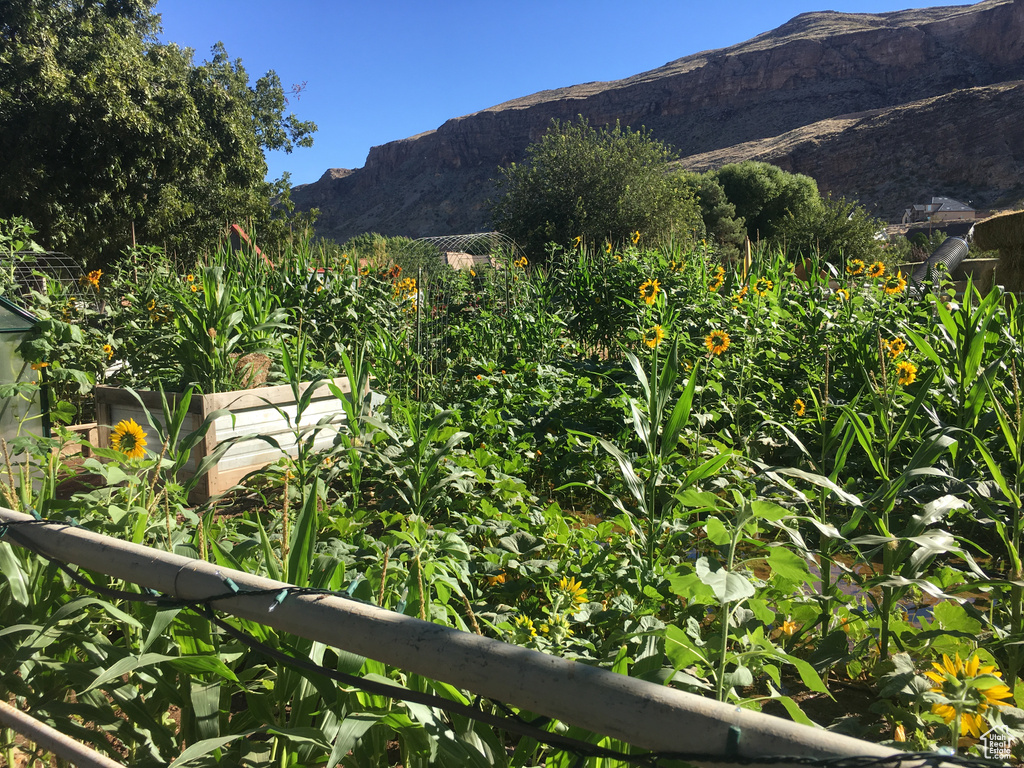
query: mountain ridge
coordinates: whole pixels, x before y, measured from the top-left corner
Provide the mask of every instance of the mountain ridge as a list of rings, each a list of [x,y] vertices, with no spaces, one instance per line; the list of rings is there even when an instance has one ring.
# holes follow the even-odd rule
[[[966,180],[964,189],[978,199],[1008,192],[992,182],[1024,172],[1018,144],[1003,149],[999,136],[972,128],[970,116],[940,109],[929,101],[965,91],[964,97],[948,101],[949,108],[980,110],[1015,137],[1007,114],[1014,87],[974,90],[1024,80],[1024,0],[987,0],[977,4],[871,14],[851,14],[828,11],[800,14],[779,27],[727,48],[698,52],[620,80],[580,84],[531,94],[445,121],[438,128],[372,148],[362,169],[329,169],[319,181],[294,188],[293,199],[300,209],[320,207],[319,234],[341,240],[363,231],[420,236],[484,230],[491,226],[485,203],[500,165],[522,160],[525,148],[541,136],[553,119],[570,120],[581,114],[594,125],[615,124],[643,127],[676,149],[684,167],[699,168],[717,153],[734,161],[756,157],[813,170],[824,192],[857,198],[888,218],[895,216],[918,195],[946,194],[957,163],[951,161],[957,129],[971,134],[973,156],[998,156],[1000,167],[986,182]],[[855,150],[842,144],[843,165],[830,165],[824,147],[838,147],[829,120],[895,109],[892,121],[878,113],[865,123],[844,127],[860,137],[862,168],[884,168],[898,160],[884,150],[904,130],[920,136],[926,157],[946,158],[932,178],[909,179],[902,187],[885,178],[868,184],[865,171],[850,167]],[[808,127],[816,125],[825,132],[818,138]]]

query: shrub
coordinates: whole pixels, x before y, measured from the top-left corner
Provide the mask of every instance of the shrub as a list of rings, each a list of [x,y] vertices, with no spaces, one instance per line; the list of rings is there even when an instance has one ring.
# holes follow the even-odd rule
[[[638,231],[647,242],[668,236],[703,234],[701,215],[692,195],[667,168],[675,153],[643,129],[637,131],[619,126],[596,129],[582,118],[576,123],[554,121],[539,141],[526,149],[527,161],[502,168],[495,184],[501,196],[490,202],[495,228],[514,239],[532,259],[542,258],[549,243],[568,247],[577,236],[588,242],[622,242]]]

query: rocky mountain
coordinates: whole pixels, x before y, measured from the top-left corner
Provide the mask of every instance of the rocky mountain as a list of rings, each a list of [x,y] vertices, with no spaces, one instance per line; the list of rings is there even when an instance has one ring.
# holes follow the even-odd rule
[[[553,118],[568,120],[583,114],[594,126],[612,123],[644,127],[679,151],[683,167],[702,170],[745,159],[765,160],[816,179],[822,192],[860,200],[882,218],[898,219],[909,204],[940,195],[972,200],[977,208],[1024,196],[1024,121],[1020,120],[1024,81],[1024,0],[988,0],[972,5],[873,14],[805,13],[774,30],[728,48],[694,54],[625,80],[591,83],[538,93],[445,122],[439,129],[372,148],[362,169],[329,169],[319,181],[294,188],[293,199],[300,208],[320,207],[319,234],[341,240],[364,231],[415,237],[481,231],[491,227],[485,202],[498,167],[523,158],[524,149],[544,133]]]

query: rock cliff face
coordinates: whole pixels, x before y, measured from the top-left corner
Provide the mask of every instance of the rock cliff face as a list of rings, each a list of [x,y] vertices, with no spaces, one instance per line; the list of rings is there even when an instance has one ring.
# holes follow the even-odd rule
[[[823,192],[858,198],[883,218],[898,217],[908,205],[933,194],[966,197],[982,207],[1007,194],[1024,193],[1024,123],[1019,118],[1024,90],[1024,0],[987,0],[978,4],[879,14],[812,13],[800,15],[777,29],[730,48],[695,54],[624,80],[580,85],[535,94],[445,122],[439,129],[371,149],[363,169],[329,169],[319,181],[296,188],[292,196],[300,208],[320,207],[319,234],[341,240],[364,231],[421,236],[480,231],[491,227],[485,202],[499,166],[522,158],[524,149],[545,131],[553,118],[567,121],[581,114],[596,126],[611,123],[645,127],[678,150],[685,168],[704,169],[744,159],[763,159],[816,178]]]

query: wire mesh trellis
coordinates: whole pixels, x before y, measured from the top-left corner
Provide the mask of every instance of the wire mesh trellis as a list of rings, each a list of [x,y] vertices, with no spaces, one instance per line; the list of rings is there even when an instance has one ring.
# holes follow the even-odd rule
[[[445,265],[458,269],[474,269],[479,266],[494,265],[503,258],[514,260],[523,256],[521,248],[510,238],[496,231],[488,232],[450,235],[420,238],[417,242],[428,243],[436,247]]]
[[[17,299],[24,298],[33,290],[46,295],[50,288],[60,284],[63,294],[78,299],[85,299],[87,295],[83,279],[85,272],[83,265],[73,257],[63,253],[55,252],[13,251],[0,260],[0,293]]]
[[[420,299],[417,306],[415,343],[416,351],[430,375],[444,377],[459,360],[461,348],[457,335],[467,319],[476,317],[481,323],[490,318],[507,316],[514,299],[511,287],[514,276],[513,265],[525,255],[513,240],[497,231],[421,238],[415,242],[432,246],[437,252],[437,268],[425,270],[420,266],[416,273]]]

